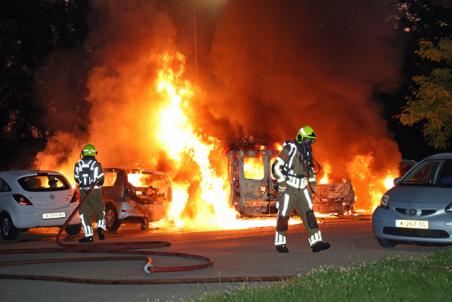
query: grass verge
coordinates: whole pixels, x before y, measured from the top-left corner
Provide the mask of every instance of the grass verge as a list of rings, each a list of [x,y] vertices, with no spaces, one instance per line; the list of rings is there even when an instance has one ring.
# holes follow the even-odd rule
[[[255,287],[244,285],[244,287],[237,290],[232,290],[225,293],[205,296],[197,300],[204,302],[229,301],[257,301],[261,302],[270,301],[375,301],[452,301],[452,249],[447,249],[416,260],[399,257],[390,257],[374,263],[357,265],[345,268],[329,267],[317,269],[307,275],[299,277],[287,282],[276,283],[271,286]]]

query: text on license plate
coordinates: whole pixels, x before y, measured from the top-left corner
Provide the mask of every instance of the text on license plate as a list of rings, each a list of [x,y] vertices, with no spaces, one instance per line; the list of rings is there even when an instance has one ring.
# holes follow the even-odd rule
[[[405,228],[428,229],[428,221],[418,220],[396,220],[396,227]]]
[[[66,217],[65,212],[57,212],[55,213],[43,213],[43,219],[51,219],[64,218]]]

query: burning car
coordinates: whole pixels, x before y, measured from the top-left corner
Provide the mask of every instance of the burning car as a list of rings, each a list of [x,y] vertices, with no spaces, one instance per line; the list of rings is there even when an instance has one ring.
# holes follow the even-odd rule
[[[278,194],[274,187],[276,180],[272,177],[271,166],[279,151],[275,150],[253,149],[233,149],[228,151],[228,161],[229,175],[231,186],[231,202],[241,215],[248,215],[252,216],[266,214],[273,214],[277,212],[276,205]],[[339,183],[318,184],[316,192],[313,196],[313,207],[315,211],[327,213],[349,214],[353,209],[353,205],[355,202],[355,195],[351,181],[347,181]]]
[[[140,223],[143,230],[147,229],[150,221],[160,220],[165,216],[167,207],[172,198],[172,190],[171,183],[167,175],[162,172],[133,169],[109,168],[104,169],[105,179],[104,185],[102,188],[103,199],[106,207],[106,226],[109,231],[116,231],[122,222],[136,222]]]
[[[353,205],[355,202],[355,194],[352,185],[351,181],[346,181],[342,183],[320,184],[316,185],[316,191],[313,195],[313,207],[314,211],[326,213],[336,213],[340,215],[349,214],[353,211]]]

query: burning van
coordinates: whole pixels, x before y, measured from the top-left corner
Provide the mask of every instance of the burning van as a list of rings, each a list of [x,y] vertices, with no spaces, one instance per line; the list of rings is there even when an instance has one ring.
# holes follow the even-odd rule
[[[265,214],[273,214],[277,212],[276,204],[279,193],[274,188],[276,181],[272,176],[271,166],[279,151],[275,150],[243,149],[233,149],[228,151],[228,159],[229,177],[231,185],[231,202],[235,207],[239,214],[253,216]],[[352,212],[355,201],[355,195],[351,181],[345,181],[340,183],[317,184],[316,188],[316,192],[313,196],[313,209],[318,212],[326,213],[349,214]]]
[[[274,188],[274,181],[271,171],[271,162],[278,154],[276,150],[236,149],[228,150],[228,167],[231,186],[231,202],[239,213],[246,216],[248,215],[253,216],[265,214],[276,213],[276,205],[278,192]]]

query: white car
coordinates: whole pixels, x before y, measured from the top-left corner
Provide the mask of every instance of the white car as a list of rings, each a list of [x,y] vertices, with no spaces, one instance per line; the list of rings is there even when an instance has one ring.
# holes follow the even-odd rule
[[[78,197],[65,177],[61,173],[50,171],[26,170],[19,170],[17,171],[0,171],[0,231],[3,238],[7,240],[11,240],[17,238],[19,232],[28,230],[29,228],[62,226],[66,220],[78,204],[79,200]],[[78,234],[81,228],[79,215],[75,215],[66,228],[66,232],[71,235]]]

